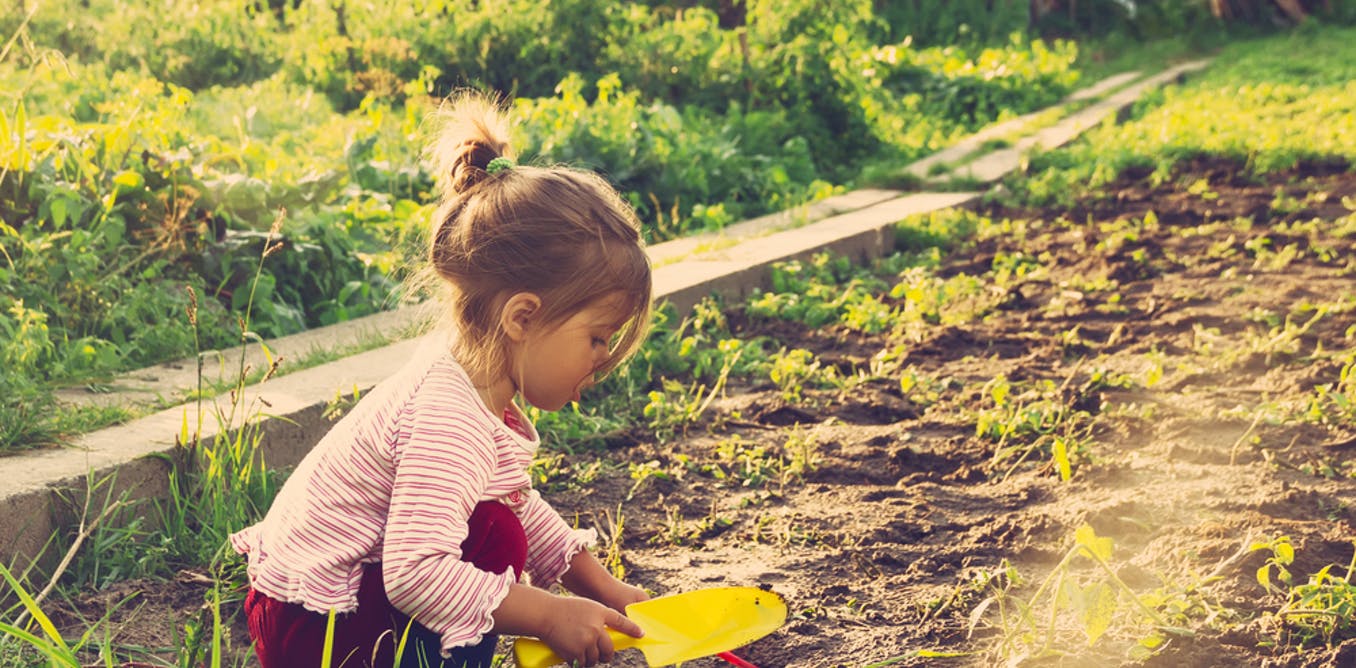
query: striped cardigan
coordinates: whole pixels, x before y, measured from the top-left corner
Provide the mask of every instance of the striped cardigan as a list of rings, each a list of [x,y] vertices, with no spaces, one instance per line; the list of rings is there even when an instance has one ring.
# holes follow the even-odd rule
[[[529,542],[525,572],[541,587],[556,583],[575,553],[596,541],[595,531],[572,529],[530,486],[528,470],[540,441],[535,429],[515,406],[499,419],[483,403],[464,370],[446,351],[427,343],[402,370],[376,387],[317,444],[288,479],[263,521],[229,537],[235,550],[247,556],[250,584],[262,594],[320,613],[354,611],[364,563],[380,562],[390,603],[441,636],[444,656],[454,647],[477,644],[492,628],[492,615],[515,581],[512,568],[497,576],[460,560],[460,546],[467,534],[467,521],[476,503],[497,498],[513,509],[522,522]]]

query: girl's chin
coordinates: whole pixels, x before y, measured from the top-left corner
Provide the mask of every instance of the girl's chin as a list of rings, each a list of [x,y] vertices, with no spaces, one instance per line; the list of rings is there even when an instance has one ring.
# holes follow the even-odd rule
[[[555,412],[561,410],[573,401],[578,401],[577,396],[559,401],[543,402],[539,404],[533,403],[534,406],[546,412]]]
[[[530,397],[524,396],[528,403],[537,408],[544,411],[551,412],[557,411],[563,408],[572,402],[580,402],[582,393],[578,390],[574,390],[571,395],[566,398],[535,401]]]

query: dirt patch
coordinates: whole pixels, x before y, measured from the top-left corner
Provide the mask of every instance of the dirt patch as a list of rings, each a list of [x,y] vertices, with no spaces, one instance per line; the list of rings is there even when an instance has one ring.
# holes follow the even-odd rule
[[[1136,174],[1070,211],[988,210],[986,216],[1026,221],[948,260],[941,275],[983,274],[999,262],[1021,257],[1042,268],[1027,279],[994,286],[998,307],[972,322],[933,327],[908,340],[729,315],[736,333],[810,351],[849,376],[882,350],[905,344],[903,366],[927,384],[904,389],[898,371],[842,391],[807,388],[797,401],[768,385],[733,390],[707,422],[666,443],[635,432],[611,446],[586,486],[558,479],[545,490],[562,514],[605,529],[623,519],[616,545],[629,580],[662,593],[726,584],[769,587],[785,596],[792,614],[783,630],[738,652],[758,666],[952,665],[985,666],[1026,658],[1030,665],[1342,666],[1356,662],[1356,640],[1301,647],[1271,616],[1286,600],[1258,584],[1255,573],[1271,552],[1246,550],[1248,542],[1290,537],[1296,583],[1330,563],[1343,574],[1356,537],[1356,425],[1332,415],[1316,386],[1336,383],[1345,361],[1333,352],[1356,349],[1356,247],[1342,200],[1356,193],[1356,173],[1316,164],[1260,183],[1238,178],[1238,165],[1202,161],[1171,183],[1155,186]],[[1028,598],[1071,550],[1076,530],[1085,524],[1115,544],[1106,563],[1141,600],[1184,603],[1169,621],[1194,633],[1168,633],[1152,656],[1131,658],[1137,642],[1152,632],[1123,592],[1111,631],[1090,645],[1077,623],[1059,622],[1055,655],[1000,644],[1005,628],[993,603],[975,613],[1012,568],[1022,579],[1009,590],[1012,600]],[[1061,482],[1058,463],[1046,452],[1017,453],[1020,439],[994,439],[977,429],[999,375],[1018,392],[1045,388],[1038,399],[1079,419],[1071,480]],[[599,452],[567,456],[561,470],[584,470]],[[1073,582],[1103,577],[1088,562],[1069,569]],[[146,591],[194,587],[191,583],[143,584]],[[926,658],[920,650],[962,653],[954,659]],[[619,665],[642,665],[637,654],[626,654]]]

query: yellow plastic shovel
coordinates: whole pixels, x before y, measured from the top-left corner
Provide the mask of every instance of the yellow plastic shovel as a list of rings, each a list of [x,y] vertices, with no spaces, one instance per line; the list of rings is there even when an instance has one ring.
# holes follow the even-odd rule
[[[614,631],[608,631],[616,649],[634,647],[640,649],[650,666],[664,666],[722,653],[752,642],[776,630],[785,622],[787,611],[785,603],[778,594],[751,587],[725,587],[704,589],[652,599],[627,606],[625,613],[645,631],[645,637],[636,638]],[[523,668],[544,668],[565,662],[545,644],[533,638],[518,638],[513,646],[517,665]]]

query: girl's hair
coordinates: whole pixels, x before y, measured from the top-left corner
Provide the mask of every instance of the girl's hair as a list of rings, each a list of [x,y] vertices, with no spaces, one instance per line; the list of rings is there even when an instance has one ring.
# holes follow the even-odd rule
[[[494,158],[510,157],[509,124],[498,101],[475,93],[462,93],[437,112],[444,124],[430,150],[437,165],[442,198],[434,217],[429,250],[431,270],[448,287],[449,313],[456,334],[452,352],[468,370],[495,373],[507,371],[499,313],[509,297],[521,291],[539,295],[543,306],[533,319],[549,329],[604,297],[621,295],[626,315],[607,362],[598,371],[600,377],[613,370],[640,346],[649,323],[652,287],[650,266],[635,213],[606,181],[594,173],[565,167],[512,166],[490,175],[486,170]]]

